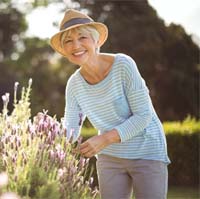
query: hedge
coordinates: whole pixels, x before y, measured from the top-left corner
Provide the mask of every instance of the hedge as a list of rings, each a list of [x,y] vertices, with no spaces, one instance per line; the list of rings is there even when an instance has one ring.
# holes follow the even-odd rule
[[[166,135],[167,142],[168,146],[168,153],[171,163],[168,168],[169,170],[169,185],[184,186],[199,186],[199,177],[200,179],[199,172],[199,155],[200,147],[199,149],[200,137],[200,121],[190,117],[187,117],[184,121],[164,122],[163,124]],[[91,128],[82,128],[82,134],[85,140],[97,133],[95,129]],[[91,167],[95,168],[94,169],[93,174],[95,181],[93,183],[98,184],[96,173],[96,169],[95,165],[96,159],[92,158],[90,161]]]
[[[169,166],[169,184],[176,185],[195,186],[199,186],[199,177],[200,179],[199,172],[199,155],[200,147],[199,149],[200,137],[200,121],[188,117],[182,122],[167,122],[163,123],[164,129],[165,129],[168,147],[168,152],[171,162]]]

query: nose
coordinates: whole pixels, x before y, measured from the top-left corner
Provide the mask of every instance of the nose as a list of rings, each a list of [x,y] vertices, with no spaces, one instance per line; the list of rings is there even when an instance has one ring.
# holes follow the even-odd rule
[[[74,39],[72,45],[73,43],[73,49],[76,49],[80,47],[80,43],[78,39],[75,40]]]

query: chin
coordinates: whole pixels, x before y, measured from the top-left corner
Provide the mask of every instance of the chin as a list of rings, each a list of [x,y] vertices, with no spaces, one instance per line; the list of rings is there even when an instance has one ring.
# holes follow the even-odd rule
[[[85,58],[71,58],[73,59],[69,59],[69,61],[80,66],[85,64],[86,62],[87,64],[87,59]]]

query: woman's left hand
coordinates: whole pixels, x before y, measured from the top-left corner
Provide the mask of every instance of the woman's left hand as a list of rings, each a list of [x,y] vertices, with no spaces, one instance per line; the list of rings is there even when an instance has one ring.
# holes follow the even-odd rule
[[[96,154],[106,146],[106,141],[103,135],[97,135],[95,136],[94,136],[90,138],[86,141],[80,145],[80,153],[84,156],[89,158],[95,155]]]
[[[83,143],[79,146],[80,153],[84,156],[89,158],[95,155],[104,148],[109,145],[113,143],[115,143],[120,142],[120,138],[118,133],[115,129],[101,135],[97,135],[90,138]]]

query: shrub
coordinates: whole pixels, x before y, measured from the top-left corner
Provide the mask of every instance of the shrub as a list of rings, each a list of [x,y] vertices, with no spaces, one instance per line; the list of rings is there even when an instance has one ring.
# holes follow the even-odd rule
[[[92,178],[86,178],[88,164],[88,160],[78,155],[75,151],[76,145],[81,143],[81,139],[79,139],[77,143],[71,143],[71,141],[66,139],[66,131],[61,123],[57,121],[56,117],[47,116],[47,111],[42,112],[33,117],[33,120],[30,119],[31,115],[30,104],[30,94],[32,81],[30,79],[28,88],[22,88],[21,98],[18,102],[16,98],[18,85],[16,82],[14,89],[14,108],[10,116],[8,113],[7,106],[9,102],[9,94],[5,94],[2,98],[4,103],[4,107],[0,116],[0,156],[2,157],[0,163],[0,172],[3,171],[7,173],[9,178],[9,183],[5,191],[11,191],[16,193],[22,197],[28,199],[48,199],[95,198],[98,192],[97,189],[92,189]]]
[[[200,126],[200,122],[193,118],[187,117],[184,121],[180,122],[181,121],[173,122],[166,122],[163,124],[166,134],[168,146],[168,151],[171,162],[169,166],[169,183],[173,185],[195,186],[199,185],[199,158]]]

